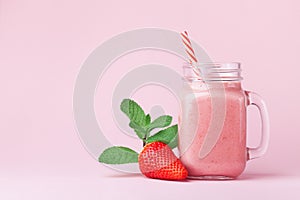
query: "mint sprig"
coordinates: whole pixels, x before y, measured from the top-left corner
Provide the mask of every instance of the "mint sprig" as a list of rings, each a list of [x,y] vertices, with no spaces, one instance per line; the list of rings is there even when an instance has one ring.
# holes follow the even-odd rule
[[[157,118],[153,121],[151,123],[151,119],[150,114],[146,115],[145,114],[144,110],[134,101],[129,99],[124,99],[121,104],[120,107],[123,112],[127,115],[130,121],[129,125],[135,132],[139,138],[143,140],[143,144],[149,143],[148,139],[150,136],[150,132],[155,129],[159,128],[163,128],[168,126],[170,125],[172,121],[172,117],[168,115],[164,115]],[[165,133],[167,134],[160,134],[154,138],[156,138],[155,142],[156,141],[159,141],[164,142],[165,140],[165,136],[161,136],[169,134],[173,136],[173,135],[177,135],[177,129],[170,129]],[[160,132],[158,132],[153,135],[155,135]],[[155,140],[151,140],[152,143]]]
[[[120,107],[121,111],[130,119],[129,125],[140,139],[143,141],[143,147],[148,143],[159,141],[168,144],[172,148],[178,147],[177,146],[178,125],[175,125],[168,127],[172,121],[172,117],[168,115],[164,115],[159,117],[152,121],[150,114],[146,115],[144,111],[138,103],[133,100],[129,99],[124,99],[121,103]],[[103,163],[110,164],[121,164],[138,162],[138,153],[131,149],[126,147],[111,147],[103,151],[98,160]],[[151,134],[154,129],[158,129],[161,128],[166,128],[155,133]]]

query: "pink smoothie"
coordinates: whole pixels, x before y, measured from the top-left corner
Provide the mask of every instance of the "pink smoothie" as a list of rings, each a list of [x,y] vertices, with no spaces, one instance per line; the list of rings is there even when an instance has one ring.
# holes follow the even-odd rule
[[[217,95],[212,98],[222,98],[223,104],[217,104],[222,106],[217,108],[216,107],[217,112],[212,115],[212,99],[206,87],[198,88],[194,91],[194,96],[193,98],[186,93],[182,99],[182,114],[180,118],[179,144],[180,158],[187,169],[190,177],[217,176],[224,176],[230,178],[235,178],[243,172],[247,158],[246,141],[246,97],[239,83],[233,83],[235,82],[222,84],[222,90],[216,90]],[[217,126],[220,126],[219,137],[215,142],[206,139],[209,127],[212,122],[212,117],[214,117],[221,113],[222,115],[221,109],[225,109],[223,112],[223,120],[217,121]],[[201,157],[200,154],[204,147],[206,142],[211,148],[206,155]]]

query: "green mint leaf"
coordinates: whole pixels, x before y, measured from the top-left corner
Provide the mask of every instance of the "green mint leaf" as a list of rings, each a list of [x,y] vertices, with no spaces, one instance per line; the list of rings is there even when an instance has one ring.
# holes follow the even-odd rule
[[[98,161],[102,163],[111,164],[119,164],[134,163],[138,162],[138,153],[126,147],[116,146],[115,147],[111,147],[103,151],[101,155],[99,157]]]
[[[134,131],[139,138],[143,140],[145,139],[145,135],[147,135],[143,132],[139,132],[141,131],[134,130]]]
[[[147,114],[146,117],[145,121],[146,119],[146,125],[149,125],[151,122],[151,118],[150,114]]]
[[[157,128],[162,128],[166,127],[170,125],[172,121],[172,117],[167,115],[162,115],[164,116],[161,116],[156,119],[151,123],[148,125],[147,126],[148,132],[149,132],[154,129]]]
[[[150,125],[151,121],[151,117],[149,113],[147,116],[146,114],[146,126]],[[145,131],[146,135],[145,134],[144,139],[147,139],[149,137],[150,133],[150,132],[146,127],[146,133]]]
[[[145,113],[141,107],[134,101],[129,99],[124,99],[121,103],[120,107],[123,112],[127,115],[131,122],[133,122],[141,126],[145,126],[146,124],[146,117]]]
[[[168,144],[168,146],[172,149],[176,148],[178,144],[178,134],[176,134],[176,135]]]
[[[177,140],[178,126],[176,125],[174,125],[158,132],[154,135],[149,137],[146,141],[148,143],[159,141],[167,144],[171,147],[169,148],[175,148],[177,145]]]
[[[144,139],[147,134],[147,133],[144,127],[143,127],[136,123],[132,121],[129,123],[129,126],[134,129],[135,133],[137,134],[140,139]]]

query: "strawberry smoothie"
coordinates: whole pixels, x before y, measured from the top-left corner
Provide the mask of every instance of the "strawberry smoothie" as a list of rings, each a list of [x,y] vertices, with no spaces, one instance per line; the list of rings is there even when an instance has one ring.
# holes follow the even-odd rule
[[[241,85],[239,81],[221,81],[210,86],[200,81],[189,85],[189,89],[184,89],[184,93],[181,102],[182,113],[179,119],[180,123],[179,136],[179,142],[178,146],[180,153],[180,159],[187,169],[190,178],[219,179],[223,179],[234,178],[240,175],[244,170],[247,159],[246,136],[246,110],[247,102],[245,92],[241,89]]]

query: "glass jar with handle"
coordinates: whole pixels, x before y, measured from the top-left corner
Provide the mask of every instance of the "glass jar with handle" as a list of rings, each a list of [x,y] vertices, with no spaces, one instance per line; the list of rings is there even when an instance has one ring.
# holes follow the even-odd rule
[[[200,63],[195,66],[200,70],[201,78],[195,74],[195,68],[188,64],[183,65],[184,70],[183,87],[181,99],[181,114],[179,117],[179,125],[178,146],[181,160],[188,170],[190,178],[201,179],[232,179],[238,177],[243,171],[247,161],[262,156],[266,151],[269,139],[269,122],[267,110],[265,103],[259,95],[253,92],[243,90],[241,83],[242,80],[240,63]],[[256,106],[259,110],[261,122],[262,130],[261,138],[259,146],[255,148],[250,148],[246,146],[246,131],[247,107],[251,105]]]

